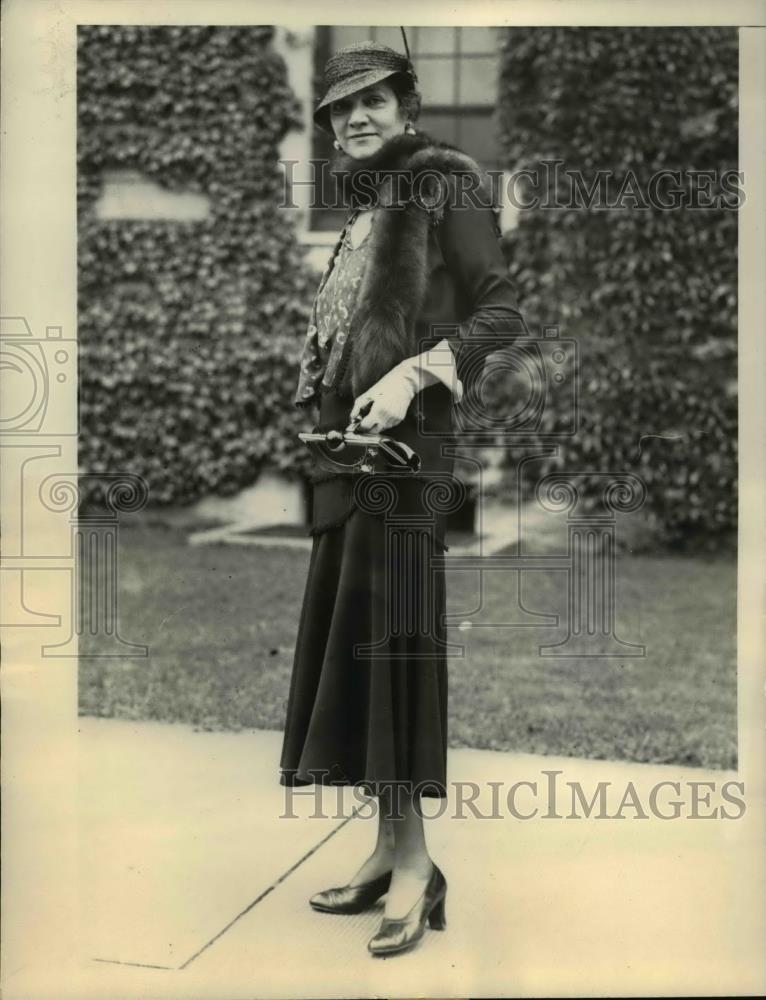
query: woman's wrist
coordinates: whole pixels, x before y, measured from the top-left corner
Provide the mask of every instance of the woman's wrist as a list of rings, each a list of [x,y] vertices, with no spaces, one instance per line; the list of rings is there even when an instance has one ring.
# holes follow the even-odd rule
[[[457,403],[461,401],[463,393],[463,386],[457,375],[454,353],[446,339],[442,339],[433,347],[419,354],[406,359],[397,366],[402,375],[413,388],[413,394],[428,386],[441,382],[450,390]]]
[[[424,388],[438,381],[437,377],[426,367],[422,365],[420,356],[414,356],[399,363],[394,369],[412,390],[413,396]]]

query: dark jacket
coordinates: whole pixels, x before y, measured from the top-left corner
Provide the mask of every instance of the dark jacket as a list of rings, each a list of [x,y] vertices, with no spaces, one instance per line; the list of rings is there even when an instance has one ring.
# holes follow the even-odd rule
[[[361,170],[387,173],[376,189],[380,199],[370,237],[372,243],[336,385],[320,395],[317,429],[346,428],[354,399],[405,358],[418,354],[445,338],[450,342],[464,390],[463,407],[479,405],[473,391],[487,356],[525,331],[516,296],[499,244],[499,230],[490,187],[478,164],[460,151],[420,134],[398,136],[387,141],[374,156],[358,162],[344,160],[341,172],[343,193],[349,198]],[[458,443],[453,424],[453,396],[445,385],[438,383],[418,392],[403,422],[383,432],[412,446],[422,457],[422,470],[415,475],[395,476],[395,516],[431,515],[438,540],[443,543],[449,504],[433,487],[438,479],[454,494],[461,490],[454,478],[450,447]],[[360,500],[369,481],[381,476],[339,475],[317,472],[315,476],[312,535],[342,523],[358,505],[372,513],[376,507]]]

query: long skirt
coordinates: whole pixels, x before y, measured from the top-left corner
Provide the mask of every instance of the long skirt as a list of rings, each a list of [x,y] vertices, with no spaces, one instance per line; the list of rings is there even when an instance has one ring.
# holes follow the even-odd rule
[[[381,794],[386,786],[406,787],[414,794],[444,798],[446,794],[447,714],[447,656],[445,572],[441,558],[445,547],[429,528],[398,527],[375,515],[356,508],[344,523],[314,536],[296,644],[280,767],[282,785],[356,784],[369,794]]]

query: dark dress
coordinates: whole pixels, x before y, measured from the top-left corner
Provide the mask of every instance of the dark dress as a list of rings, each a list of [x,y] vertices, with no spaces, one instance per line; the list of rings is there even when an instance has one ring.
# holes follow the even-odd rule
[[[318,520],[315,508],[313,543],[295,649],[280,767],[282,785],[329,784],[356,784],[375,795],[387,785],[405,783],[409,789],[431,797],[446,797],[447,711],[446,597],[444,568],[440,558],[446,547],[431,525],[396,524],[380,513],[387,503],[376,504],[374,477],[344,476],[314,484],[314,508],[322,507],[324,490],[346,489],[350,493],[367,477],[368,502],[353,506],[336,525]],[[328,353],[333,337],[348,337],[347,324],[367,260],[368,236],[357,249],[349,245],[345,231],[342,246],[316,304],[320,349]],[[328,400],[323,413],[332,412],[332,400]]]

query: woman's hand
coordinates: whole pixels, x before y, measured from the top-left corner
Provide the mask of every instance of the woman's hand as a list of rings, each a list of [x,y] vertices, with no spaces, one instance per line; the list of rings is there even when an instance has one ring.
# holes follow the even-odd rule
[[[355,399],[347,431],[359,433],[380,433],[400,423],[405,417],[413,398],[421,387],[421,381],[415,365],[408,360],[395,367],[368,390]]]

